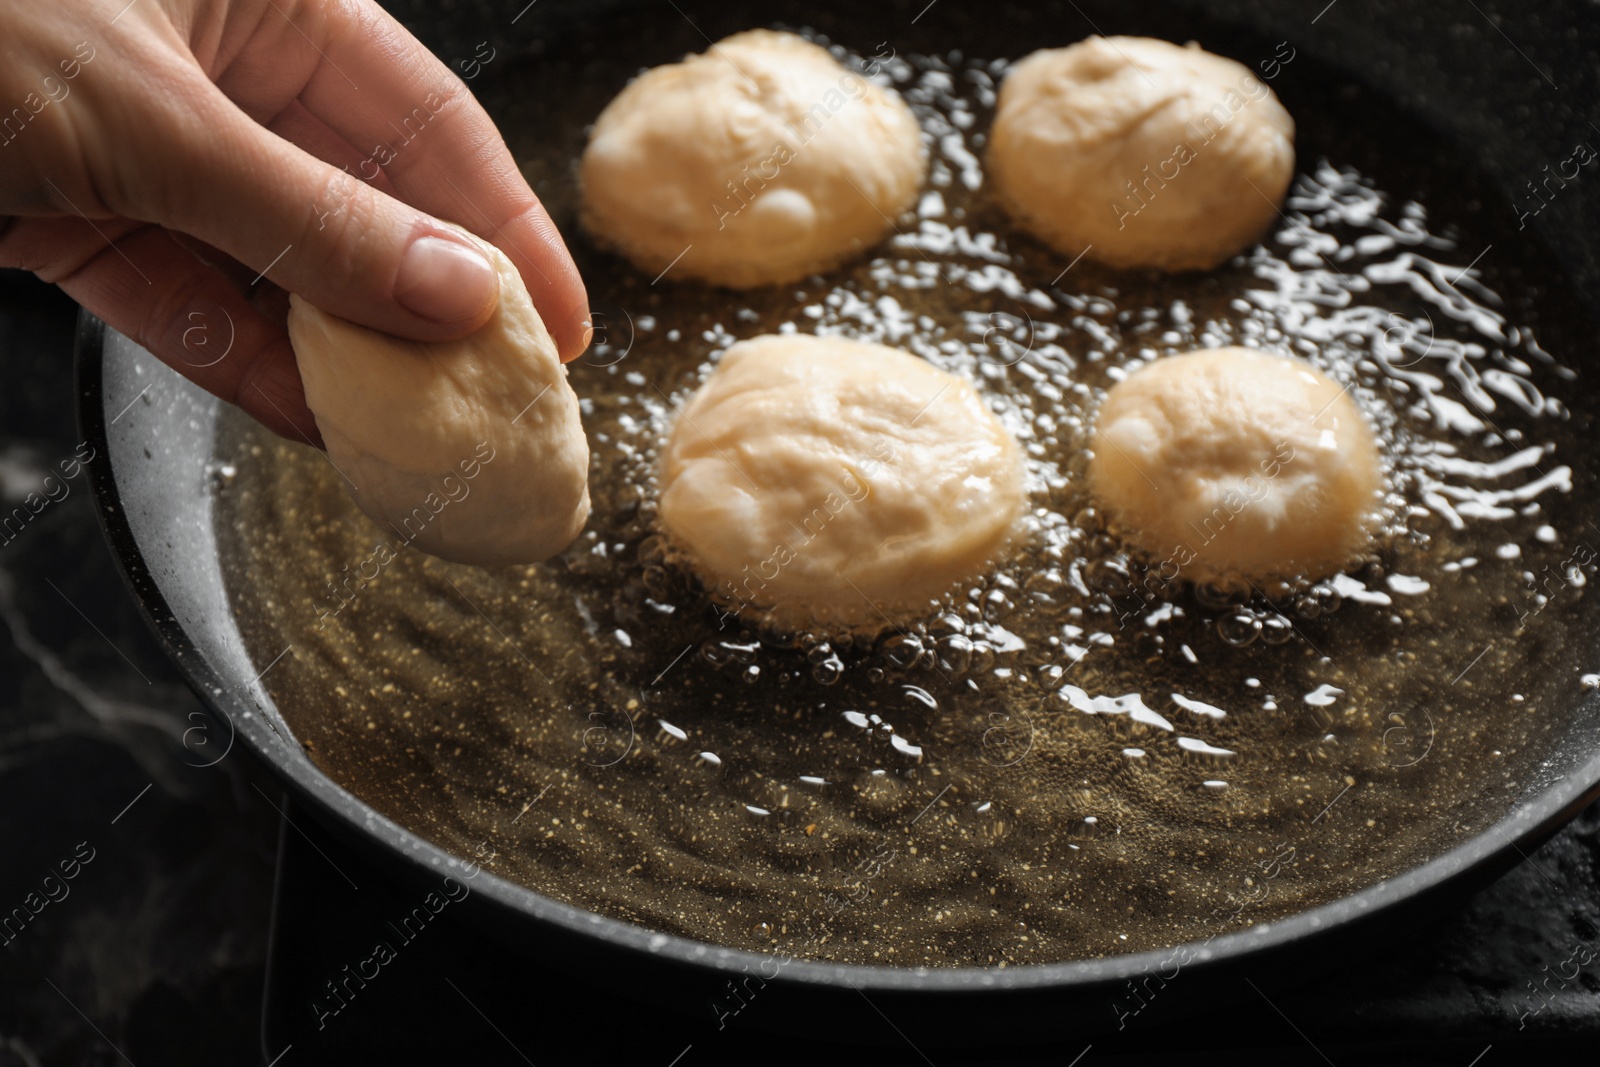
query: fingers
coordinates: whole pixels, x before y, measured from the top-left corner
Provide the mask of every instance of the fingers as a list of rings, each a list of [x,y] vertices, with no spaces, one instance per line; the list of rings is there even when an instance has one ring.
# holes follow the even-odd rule
[[[588,294],[557,228],[523,178],[493,122],[459,79],[388,15],[374,5],[350,4],[334,7],[324,28],[323,56],[300,95],[305,107],[351,144],[373,150],[401,199],[433,214],[461,224],[496,244],[515,262],[546,325],[565,359],[573,359],[587,347],[589,332]]]
[[[94,227],[81,218],[23,220],[0,240],[0,263],[16,264],[59,286],[113,328],[133,339],[180,373],[223,400],[235,404],[282,437],[321,447],[320,436],[306,402],[294,358],[284,327],[261,313],[227,278],[179,245],[172,235],[156,227],[127,220],[109,220]]]
[[[486,257],[472,242],[429,215],[388,196],[255,123],[196,70],[187,100],[171,106],[163,121],[175,127],[166,136],[186,150],[158,163],[158,174],[127,174],[127,201],[110,205],[119,213],[156,222],[199,238],[329,312],[389,333],[420,340],[441,340],[464,336],[487,320],[498,298],[498,276]]]
[[[265,123],[268,129],[326,162],[353,171],[361,162],[361,155],[341,137],[306,111],[298,101],[292,101],[280,114]],[[207,243],[189,235],[176,231],[169,231],[176,241],[203,262],[215,268],[241,291],[250,289],[259,272],[246,266]],[[393,195],[393,187],[381,172],[370,184],[381,191]],[[257,304],[265,291],[282,293],[274,284],[251,295]],[[277,314],[277,319],[281,322],[285,314]],[[270,318],[273,310],[267,309]]]

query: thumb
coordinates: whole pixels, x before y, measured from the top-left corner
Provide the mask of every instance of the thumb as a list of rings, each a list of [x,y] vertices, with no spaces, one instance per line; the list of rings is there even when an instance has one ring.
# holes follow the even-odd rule
[[[318,159],[251,120],[220,92],[212,91],[205,107],[193,109],[183,120],[204,126],[185,140],[197,150],[164,173],[150,209],[164,216],[152,220],[215,245],[283,288],[336,315],[385,332],[416,340],[444,340],[463,336],[485,323],[498,301],[499,275],[482,250],[453,228]]]

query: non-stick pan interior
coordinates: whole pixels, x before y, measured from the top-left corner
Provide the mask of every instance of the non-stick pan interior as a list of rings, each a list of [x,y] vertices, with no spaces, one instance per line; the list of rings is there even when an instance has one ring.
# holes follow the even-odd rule
[[[380,816],[329,782],[302,752],[259,682],[263,665],[251,662],[230,609],[213,529],[212,494],[218,404],[120,336],[108,334],[101,352],[90,329],[83,349],[88,430],[106,435],[111,475],[98,483],[111,537],[171,652],[242,743],[258,750],[321,814],[380,842],[385,848],[442,872],[460,867],[456,860]],[[1404,46],[1368,13],[1339,29],[1337,5],[1310,27],[1306,12],[1264,3],[1205,17],[1244,26],[1255,40],[1286,36],[1336,66],[1356,69],[1365,82],[1387,90],[1460,142],[1495,146],[1484,166],[1514,190],[1512,165],[1523,159],[1543,159],[1580,136],[1539,74],[1527,65],[1487,24],[1470,31],[1482,50],[1444,44],[1443,31],[1462,21],[1459,12],[1440,22],[1411,10],[1393,15],[1410,44]],[[1571,731],[1536,778],[1525,783],[1520,808],[1494,830],[1402,878],[1257,933],[1217,939],[1207,952],[1223,956],[1292,939],[1413,894],[1520,840],[1570,809],[1600,776],[1600,717],[1592,699],[1573,709]],[[546,0],[513,22],[506,12],[462,4],[441,14],[399,11],[442,56],[469,55],[485,37],[515,51],[559,50],[578,33],[588,40],[629,32],[628,5],[565,5]],[[969,969],[932,974],[808,964],[787,970],[796,979],[890,987],[1020,986],[1102,980],[1143,970],[1151,961],[1132,956],[1114,960],[1016,970],[999,976]],[[510,922],[527,915],[636,949],[735,969],[753,964],[751,956],[700,946],[580,912],[510,884],[485,878],[482,896],[500,906]],[[1090,32],[1152,27],[1170,14],[1181,37],[1194,18],[1189,5],[1125,8],[1067,5],[1017,10],[1014,20],[1020,47],[1074,40]],[[1545,212],[1536,230],[1580,287],[1595,276],[1595,249],[1583,239],[1600,198],[1582,186]],[[896,5],[881,14],[883,37],[936,43],[959,31],[936,21],[938,6],[912,21],[920,5]],[[748,24],[753,16],[722,7],[700,11],[688,7],[685,13],[711,37]],[[762,10],[760,20],[828,28],[835,15],[808,5],[790,12]],[[1595,75],[1595,62],[1564,52],[1563,99]],[[1541,122],[1514,121],[1523,98],[1541,100]],[[1005,27],[1003,14],[986,7],[984,21]]]

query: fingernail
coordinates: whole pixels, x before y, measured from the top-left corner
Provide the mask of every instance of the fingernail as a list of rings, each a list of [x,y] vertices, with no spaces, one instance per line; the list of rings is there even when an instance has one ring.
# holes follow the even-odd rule
[[[413,240],[402,258],[394,285],[394,298],[404,308],[422,317],[438,323],[467,322],[478,318],[498,297],[498,276],[488,259],[479,251],[461,242],[434,235],[424,235]]]
[[[595,332],[593,327],[586,320],[584,323],[585,329],[581,349],[586,351],[590,346]]]

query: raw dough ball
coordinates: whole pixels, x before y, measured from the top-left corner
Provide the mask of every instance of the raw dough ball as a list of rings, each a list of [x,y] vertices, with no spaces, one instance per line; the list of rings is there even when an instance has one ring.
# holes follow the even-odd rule
[[[1025,501],[1019,447],[969,383],[904,352],[874,344],[801,335],[767,335],[733,345],[676,422],[663,457],[660,517],[670,538],[723,603],[735,607],[789,605],[822,622],[879,628],[899,609],[921,607],[959,580],[977,573],[1002,548]]]
[[[1254,242],[1274,220],[1294,172],[1293,120],[1264,82],[1243,65],[1200,50],[1145,37],[1093,37],[1066,48],[1036,51],[1015,65],[1001,86],[986,167],[1002,200],[1025,227],[1066,255],[1085,254],[1112,266],[1183,270],[1215,267]]]
[[[1111,515],[1159,566],[1164,581],[1176,577],[1233,586],[1270,577],[1318,579],[1346,567],[1367,541],[1384,482],[1374,435],[1346,390],[1304,361],[1241,348],[1223,348],[1158,359],[1111,388],[1097,414],[1089,473],[1092,489]]]
[[[685,61],[652,69],[630,83],[600,114],[582,159],[585,224],[599,240],[615,247],[650,275],[666,271],[738,289],[791,281],[830,267],[877,241],[917,197],[926,165],[918,122],[899,95],[840,65],[823,49],[792,34],[758,30],[734,35]]]
[[[500,302],[489,321],[469,337],[453,342],[428,343],[403,340],[329,315],[297,296],[291,297],[288,327],[307,398],[331,460],[347,480],[360,509],[401,540],[447,560],[484,566],[537,562],[560,552],[586,523],[590,505],[587,484],[589,454],[576,400],[558,353],[513,263],[491,244],[474,238],[500,272]]]

